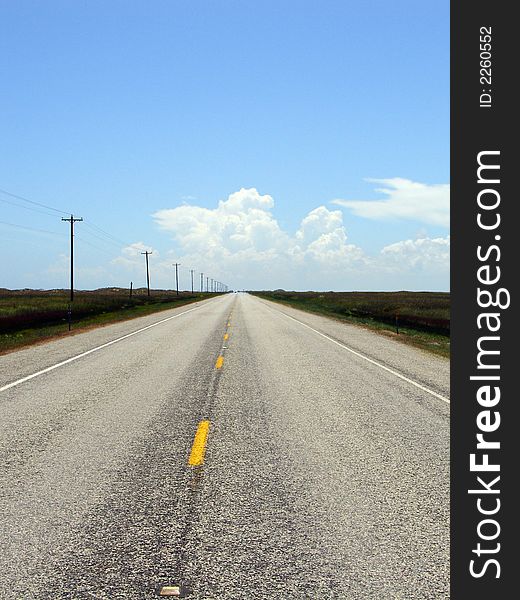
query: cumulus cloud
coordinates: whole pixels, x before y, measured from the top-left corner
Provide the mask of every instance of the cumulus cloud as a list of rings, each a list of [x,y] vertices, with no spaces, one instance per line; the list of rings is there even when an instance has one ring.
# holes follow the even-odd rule
[[[70,256],[62,253],[60,253],[54,262],[50,264],[44,271],[47,283],[44,285],[59,288],[67,288],[69,283],[70,269]],[[75,287],[84,288],[97,287],[99,281],[103,281],[110,274],[104,265],[92,266],[86,266],[76,261],[74,274],[75,276]]]
[[[52,275],[58,275],[65,274],[69,273],[70,269],[70,256],[60,253],[55,261],[49,265],[46,269],[46,273]]]
[[[382,200],[351,200],[337,199],[333,201],[334,204],[348,208],[357,216],[372,219],[400,219],[413,220],[435,226],[449,227],[450,184],[427,184],[415,182],[405,178],[392,178],[390,179],[367,179],[367,181],[382,185],[374,190],[388,197]]]
[[[384,277],[391,281],[396,270],[403,272],[443,265],[446,273],[449,251],[449,238],[431,239],[421,234],[419,239],[401,241],[385,247],[377,256],[369,256],[359,246],[349,243],[343,213],[340,209],[331,210],[325,206],[318,206],[303,217],[297,230],[293,234],[281,228],[273,213],[274,201],[270,195],[260,193],[254,188],[243,188],[217,203],[216,208],[208,208],[186,203],[178,207],[159,210],[152,215],[159,228],[171,235],[175,244],[172,254],[184,265],[195,265],[199,272],[209,273],[223,281],[233,282],[236,287],[303,289],[335,289],[367,286],[369,279],[381,281],[381,289],[386,286]],[[129,254],[144,250],[144,245],[134,244],[123,251]],[[122,256],[117,261],[135,260],[135,256]],[[165,270],[171,261],[167,255]]]
[[[146,252],[144,251],[153,252],[154,260],[159,257],[159,252],[150,246],[145,244],[141,241],[138,241],[121,248],[121,254],[110,261],[112,264],[123,268],[128,271],[134,271],[142,266],[144,259],[141,253]]]
[[[450,236],[438,238],[423,238],[403,240],[384,247],[381,251],[381,255],[383,260],[383,264],[388,268],[396,270],[402,269],[404,264],[408,269],[435,270],[442,270],[447,271],[449,267],[450,247]]]
[[[243,189],[230,195],[227,200],[220,201],[216,209],[209,209],[187,204],[174,208],[157,211],[153,216],[160,228],[172,234],[185,253],[203,253],[208,259],[222,259],[237,254],[245,254],[260,260],[264,254],[268,255],[274,250],[281,250],[287,241],[287,236],[281,229],[271,213],[274,202],[271,196],[259,194],[255,188]]]
[[[329,263],[333,260],[335,264],[355,263],[363,260],[364,256],[361,249],[351,244],[347,244],[347,235],[343,220],[343,213],[338,210],[330,211],[325,206],[320,206],[309,213],[302,221],[300,227],[295,236],[296,243],[293,254],[298,255],[301,260],[311,258],[317,261]]]
[[[271,263],[274,259],[286,263],[301,262],[305,260],[323,261],[332,259],[346,261],[359,258],[359,249],[346,243],[347,236],[341,211],[337,210],[332,211],[323,206],[314,209],[302,220],[299,230],[292,236],[281,229],[272,212],[274,201],[270,195],[262,195],[254,188],[242,189],[219,202],[214,210],[186,204],[175,208],[161,210],[152,215],[160,228],[171,233],[185,255],[198,255],[205,263],[217,260],[231,264],[247,260],[251,263]]]

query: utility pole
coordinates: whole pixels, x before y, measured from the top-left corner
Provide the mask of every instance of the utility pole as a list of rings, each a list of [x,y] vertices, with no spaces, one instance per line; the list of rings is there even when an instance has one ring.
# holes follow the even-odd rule
[[[201,292],[205,291],[203,289],[203,281],[204,277],[202,276],[204,275],[201,271],[200,277],[201,281],[200,282],[200,290]]]
[[[178,274],[178,266],[180,266],[180,263],[174,263],[176,274],[176,294],[179,295],[179,291]]]
[[[74,223],[79,221],[83,221],[83,218],[74,218],[72,213],[70,218],[62,218],[62,221],[70,222],[70,256],[71,260],[70,273],[70,301],[72,302],[74,298],[74,285],[73,270],[74,264],[73,260],[74,248]]]
[[[190,269],[191,277],[191,289],[192,295],[194,292],[194,270],[192,269]]]
[[[206,276],[206,292],[210,291],[209,290],[209,278],[210,277]]]
[[[212,277],[211,282],[211,293],[213,293],[214,289],[214,280]]]
[[[149,265],[148,256],[152,254],[152,251],[150,251],[146,250],[145,252],[141,252],[142,255],[145,255],[146,259],[147,282],[147,295],[150,296],[150,286],[149,269]]]

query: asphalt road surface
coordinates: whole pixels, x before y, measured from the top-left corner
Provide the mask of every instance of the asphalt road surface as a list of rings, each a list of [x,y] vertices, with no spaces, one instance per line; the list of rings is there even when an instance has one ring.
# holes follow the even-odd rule
[[[0,357],[0,599],[151,599],[167,593],[198,600],[365,600],[445,599],[449,597],[449,362],[366,330],[241,294],[232,294],[57,340]]]

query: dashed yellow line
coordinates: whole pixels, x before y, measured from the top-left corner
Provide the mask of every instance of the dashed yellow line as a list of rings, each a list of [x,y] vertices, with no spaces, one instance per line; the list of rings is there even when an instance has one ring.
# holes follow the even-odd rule
[[[229,321],[227,324],[227,327],[230,327],[231,325],[231,324]]]
[[[217,359],[215,366],[216,369],[221,369],[222,366],[224,361],[224,358],[221,354]]]
[[[229,334],[227,332],[224,336],[224,340],[227,340],[229,338]]]
[[[204,420],[199,423],[194,439],[188,463],[191,466],[198,466],[203,464],[207,440],[210,424],[210,420]]]
[[[175,596],[179,597],[181,594],[180,587],[178,586],[163,586],[160,591],[159,594],[161,596]]]

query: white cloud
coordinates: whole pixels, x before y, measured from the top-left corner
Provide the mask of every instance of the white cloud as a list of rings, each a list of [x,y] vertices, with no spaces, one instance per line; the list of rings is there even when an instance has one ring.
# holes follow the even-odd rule
[[[297,245],[294,252],[295,255],[300,254],[300,260],[312,258],[317,261],[329,263],[334,262],[335,266],[350,264],[363,260],[364,256],[361,249],[351,244],[347,244],[347,234],[343,222],[342,212],[338,210],[330,211],[325,206],[320,206],[309,213],[302,221],[300,227],[295,236]]]
[[[300,228],[296,234],[296,238],[305,242],[314,241],[318,240],[321,236],[328,234],[333,234],[345,242],[346,234],[343,224],[343,217],[340,210],[331,211],[323,206],[321,206],[311,211],[302,221]]]
[[[132,271],[137,266],[142,264],[144,260],[143,256],[141,254],[146,251],[151,252],[155,258],[159,258],[159,252],[150,246],[138,241],[122,248],[121,255],[111,260],[112,264],[122,266]]]
[[[63,253],[60,253],[57,258],[53,263],[49,264],[45,272],[50,275],[65,275],[70,273],[70,256]]]
[[[131,244],[127,246],[122,249],[122,254],[126,256],[131,257],[139,255],[144,252],[148,251],[149,253],[153,253],[158,254],[158,251],[153,249],[150,245],[147,245],[140,241]]]
[[[279,271],[307,261],[328,262],[334,260],[338,269],[338,260],[342,263],[359,259],[360,249],[346,243],[347,238],[341,210],[331,211],[323,206],[314,209],[302,221],[299,229],[294,236],[282,230],[272,213],[274,201],[270,195],[261,195],[255,188],[243,189],[228,196],[227,200],[220,201],[215,209],[210,209],[188,205],[158,211],[153,216],[161,229],[172,233],[183,254],[207,268],[219,263],[234,270],[252,268],[259,269],[263,265],[272,272],[274,260]]]
[[[269,255],[273,249],[281,251],[287,242],[287,236],[279,227],[271,212],[274,202],[270,195],[260,195],[256,189],[243,189],[230,195],[227,200],[220,201],[216,209],[208,209],[187,204],[171,209],[157,211],[153,216],[161,229],[171,232],[185,253],[191,254],[202,253],[208,259],[215,260],[227,258],[242,253],[258,260],[262,258],[263,254]]]
[[[412,239],[401,239],[369,253],[350,242],[342,210],[318,206],[302,216],[299,224],[293,232],[282,227],[274,215],[275,203],[271,195],[259,193],[255,188],[243,188],[209,208],[186,202],[174,208],[166,208],[151,215],[158,227],[170,236],[171,242],[161,240],[161,252],[139,240],[122,248],[119,255],[108,263],[104,270],[86,262],[83,254],[78,254],[77,280],[81,287],[98,287],[110,285],[126,286],[133,280],[135,288],[146,285],[146,265],[142,252],[151,251],[150,262],[151,285],[155,288],[174,288],[176,271],[171,263],[180,262],[179,276],[181,289],[189,289],[191,282],[190,269],[195,269],[194,285],[199,290],[201,273],[226,283],[237,289],[300,289],[373,290],[414,289],[445,290],[449,288],[449,237],[429,237],[426,226],[421,225]],[[69,257],[61,254],[47,270],[47,277],[52,279],[57,287],[66,287],[69,273]]]
[[[392,178],[390,179],[368,179],[367,181],[382,185],[374,191],[387,195],[387,199],[370,201],[335,199],[333,203],[350,209],[357,216],[372,219],[400,219],[413,220],[435,226],[449,227],[450,189],[449,184],[424,184],[401,178]]]
[[[48,266],[45,271],[47,277],[47,281],[52,281],[49,287],[64,288],[68,288],[70,280],[70,256],[62,253],[60,253],[55,261]],[[104,279],[108,272],[105,266],[100,265],[96,266],[86,266],[76,261],[74,273],[75,288],[84,289],[91,287],[97,287],[97,282]]]
[[[410,239],[391,244],[385,247],[381,251],[382,263],[386,268],[397,271],[403,269],[403,265],[412,270],[428,270],[430,271],[439,270],[448,272],[449,268],[450,246],[450,235],[442,238],[420,238],[412,240]]]
[[[162,287],[171,287],[171,261],[166,261],[162,259],[159,251],[155,248],[140,241],[137,241],[122,248],[120,255],[111,260],[112,273],[111,282],[119,281],[121,285],[126,285],[127,278],[131,278],[137,286],[142,286],[146,285],[146,266],[145,257],[142,253],[146,251],[150,252],[149,261],[149,268],[151,287],[159,288]]]
[[[273,214],[274,200],[270,195],[262,195],[254,188],[242,189],[217,204],[213,209],[187,204],[158,211],[152,216],[162,230],[171,234],[176,245],[173,255],[184,264],[238,287],[305,289],[391,289],[397,287],[414,288],[414,274],[432,269],[442,274],[444,284],[432,282],[430,289],[447,289],[449,238],[430,239],[421,231],[419,239],[400,241],[385,247],[376,256],[369,256],[360,247],[349,243],[342,211],[319,206],[303,217],[296,232],[292,233],[283,230]],[[168,260],[155,265],[155,271],[172,269]],[[418,285],[425,287],[423,280]]]

